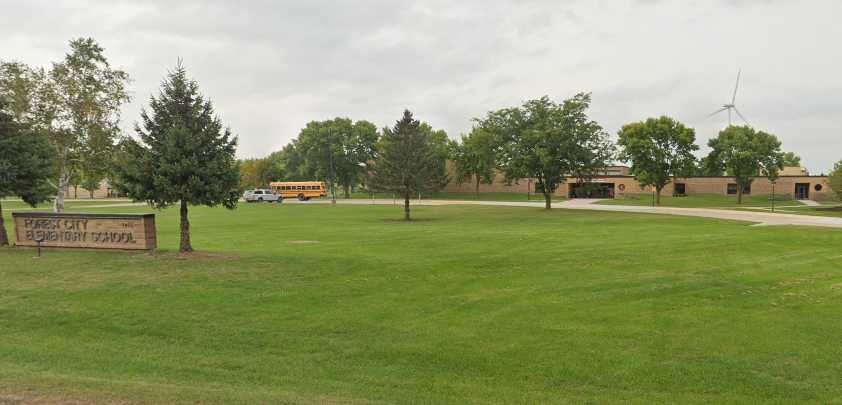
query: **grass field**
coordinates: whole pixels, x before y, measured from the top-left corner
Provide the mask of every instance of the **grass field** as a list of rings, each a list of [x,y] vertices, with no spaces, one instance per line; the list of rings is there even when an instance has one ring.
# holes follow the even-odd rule
[[[745,206],[770,206],[771,202],[771,196],[766,195],[748,196],[743,196],[742,205],[737,204],[736,196],[732,196],[713,194],[699,194],[682,197],[675,197],[664,195],[661,196],[660,206],[673,207],[698,208],[727,208]],[[599,201],[598,204],[617,205],[652,205],[652,194],[636,194],[621,198]],[[799,201],[795,200],[788,196],[776,196],[776,205],[802,205]]]
[[[90,402],[289,403],[734,403],[831,403],[842,398],[842,253],[842,231],[791,227],[751,227],[741,223],[683,217],[505,207],[458,206],[413,208],[417,222],[403,223],[399,207],[377,206],[243,204],[236,210],[192,208],[193,243],[202,252],[190,257],[177,256],[177,210],[158,213],[159,254],[50,250],[39,260],[27,249],[0,249],[0,398]],[[100,212],[147,212],[143,207],[96,209]]]
[[[774,212],[778,213],[793,214],[819,216],[842,217],[842,206],[822,205],[824,206],[812,206],[790,207],[778,209]]]

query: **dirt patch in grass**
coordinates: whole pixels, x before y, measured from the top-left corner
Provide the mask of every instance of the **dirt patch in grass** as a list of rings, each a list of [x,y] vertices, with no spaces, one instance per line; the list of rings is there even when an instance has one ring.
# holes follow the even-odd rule
[[[88,404],[93,402],[102,401],[101,397],[95,401],[90,400],[82,400],[63,398],[60,396],[46,396],[34,392],[23,395],[9,395],[0,393],[0,405],[44,405],[48,404],[71,405],[79,405]],[[126,404],[129,402],[109,400],[102,403],[117,404]]]
[[[291,240],[287,242],[290,244],[305,244],[303,245],[310,244],[319,244],[320,242],[321,241],[311,240]]]
[[[192,252],[182,253],[177,253],[172,256],[178,260],[191,260],[195,261],[214,260],[234,260],[240,257],[238,254],[231,253],[211,252],[197,251]]]
[[[413,218],[408,221],[402,218],[386,218],[381,220],[384,222],[391,223],[411,223],[426,222],[435,221],[438,219],[436,218]]]

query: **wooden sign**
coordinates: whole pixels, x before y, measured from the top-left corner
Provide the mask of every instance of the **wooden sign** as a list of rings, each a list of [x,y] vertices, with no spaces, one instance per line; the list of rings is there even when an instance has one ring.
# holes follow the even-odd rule
[[[157,248],[155,220],[154,214],[96,214],[25,212],[12,212],[17,246],[38,246],[39,239],[42,247],[50,247],[143,250],[149,250]]]

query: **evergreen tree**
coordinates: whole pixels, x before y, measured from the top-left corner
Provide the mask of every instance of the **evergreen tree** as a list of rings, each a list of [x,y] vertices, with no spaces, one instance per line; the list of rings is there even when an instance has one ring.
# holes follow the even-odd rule
[[[410,199],[415,193],[432,192],[439,190],[445,182],[444,164],[446,156],[442,156],[441,131],[432,131],[429,127],[414,119],[411,111],[405,110],[402,119],[398,121],[393,128],[384,128],[382,137],[377,150],[379,155],[371,168],[371,186],[374,191],[392,192],[404,198],[404,220],[410,220]]]
[[[18,196],[29,205],[34,206],[38,203],[49,200],[52,189],[48,184],[48,180],[52,173],[50,146],[45,137],[35,132],[28,130],[14,120],[12,115],[6,112],[7,103],[0,100],[0,246],[7,246],[9,242],[2,214],[2,199],[11,196]]]
[[[135,126],[140,140],[126,139],[121,144],[122,161],[126,163],[117,168],[119,189],[135,201],[146,201],[155,208],[162,208],[180,202],[181,239],[180,252],[192,252],[188,214],[188,205],[216,206],[220,204],[229,209],[234,209],[239,198],[239,171],[235,155],[237,140],[215,115],[211,102],[200,95],[198,84],[188,78],[184,67],[179,63],[175,70],[168,75],[158,96],[150,99],[151,114],[144,109],[141,114],[142,126]]]

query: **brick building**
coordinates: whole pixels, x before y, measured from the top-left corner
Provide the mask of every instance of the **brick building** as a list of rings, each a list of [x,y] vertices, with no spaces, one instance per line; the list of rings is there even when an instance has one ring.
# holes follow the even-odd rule
[[[650,188],[644,188],[630,175],[627,166],[613,166],[606,169],[598,176],[585,182],[570,178],[556,190],[555,195],[571,198],[620,198],[653,192]],[[786,168],[773,185],[775,194],[800,199],[810,199],[819,201],[830,199],[832,192],[826,176],[810,176],[803,168]],[[691,195],[706,194],[737,195],[737,187],[735,179],[728,176],[677,178],[663,189],[662,195]],[[497,173],[493,184],[481,184],[479,189],[481,193],[495,192],[526,193],[540,194],[539,185],[531,179],[524,179],[506,185],[503,173]],[[773,184],[765,177],[755,177],[750,186],[744,190],[743,195],[772,195]],[[468,182],[460,185],[452,181],[442,191],[449,192],[474,192],[474,183]]]
[[[113,190],[107,181],[100,182],[100,187],[92,192],[82,187],[77,187],[69,186],[65,194],[65,199],[89,199],[93,196],[94,199],[106,198],[113,197]]]

